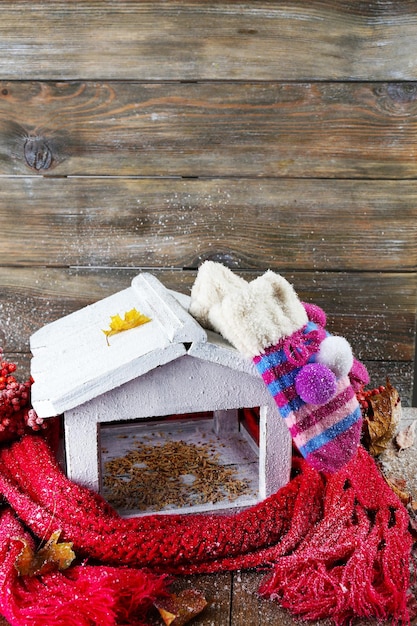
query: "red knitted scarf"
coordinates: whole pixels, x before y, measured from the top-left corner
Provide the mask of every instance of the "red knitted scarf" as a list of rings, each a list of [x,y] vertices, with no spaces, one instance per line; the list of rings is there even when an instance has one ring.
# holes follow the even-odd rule
[[[33,578],[18,577],[13,564],[19,551],[17,538],[24,538],[26,532],[7,508],[0,519],[0,610],[14,625],[83,625],[139,624],[153,599],[163,591],[163,574],[197,573],[258,567],[269,570],[259,592],[278,601],[283,606],[306,619],[332,618],[336,624],[344,624],[356,617],[373,617],[409,623],[411,537],[408,531],[409,515],[381,476],[372,458],[362,448],[347,466],[329,478],[310,468],[303,460],[295,459],[295,477],[274,495],[248,510],[230,515],[156,515],[124,520],[99,496],[69,481],[59,468],[49,448],[42,438],[30,435],[0,452],[0,491],[23,523],[38,537],[47,538],[57,529],[61,529],[61,540],[72,541],[77,555],[104,564],[73,566],[66,571]]]

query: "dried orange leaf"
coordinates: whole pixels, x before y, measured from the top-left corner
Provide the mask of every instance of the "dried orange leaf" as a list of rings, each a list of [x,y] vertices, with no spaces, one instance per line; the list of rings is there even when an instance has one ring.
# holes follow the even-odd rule
[[[107,343],[109,343],[108,338],[113,335],[139,326],[148,323],[152,319],[136,310],[136,308],[134,308],[124,314],[124,319],[118,314],[111,316],[110,320],[111,319],[108,330],[103,330],[103,333],[106,335]]]
[[[399,432],[395,440],[398,447],[400,451],[404,450],[413,446],[415,439],[415,434],[416,422],[414,421],[408,426],[406,428]]]
[[[58,542],[60,537],[61,531],[57,529],[51,536],[49,540],[39,552],[39,554],[43,556],[51,562],[55,563],[59,570],[67,569],[71,564],[75,557],[75,554],[72,549],[72,542]]]
[[[407,489],[406,481],[387,477],[384,478],[392,490],[397,496],[401,501],[404,506],[406,506],[411,503],[412,499],[410,494]]]
[[[366,435],[366,444],[370,452],[373,456],[377,456],[383,452],[392,440],[396,432],[401,416],[401,405],[398,392],[391,384],[387,378],[386,386],[384,390],[370,397],[369,401],[372,408],[372,416],[364,418],[364,423]]]
[[[158,600],[155,605],[159,612],[163,621],[166,626],[183,626],[206,608],[207,602],[202,594],[198,591],[194,589],[186,589],[177,595],[171,594]]]
[[[61,531],[57,530],[51,536],[45,546],[36,552],[31,547],[26,540],[22,540],[23,548],[16,560],[15,566],[20,575],[24,575],[31,576],[44,574],[52,571],[68,569],[75,557],[75,554],[72,549],[72,543],[66,542],[58,543],[59,538]]]
[[[17,558],[15,564],[15,566],[20,576],[21,575],[32,575],[34,557],[35,555],[33,550],[27,541],[19,538],[19,539],[15,538],[22,543],[22,549]]]
[[[171,625],[176,618],[175,614],[170,612],[163,608],[159,607],[158,609],[160,614],[163,621],[166,626],[171,626]]]

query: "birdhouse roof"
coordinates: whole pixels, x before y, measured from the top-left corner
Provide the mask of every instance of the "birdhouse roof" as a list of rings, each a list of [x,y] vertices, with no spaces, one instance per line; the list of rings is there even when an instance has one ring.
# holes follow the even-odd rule
[[[39,416],[45,418],[55,416],[82,404],[154,369],[187,354],[194,357],[227,366],[233,369],[256,375],[253,365],[245,359],[231,346],[218,335],[203,329],[188,312],[189,296],[168,290],[154,275],[143,273],[133,279],[130,287],[45,326],[31,336],[30,345],[32,353],[31,374],[35,381],[32,387],[32,404]],[[149,317],[151,321],[113,335],[107,340],[103,330],[108,329],[112,316],[119,315],[123,319],[125,314],[133,309]]]

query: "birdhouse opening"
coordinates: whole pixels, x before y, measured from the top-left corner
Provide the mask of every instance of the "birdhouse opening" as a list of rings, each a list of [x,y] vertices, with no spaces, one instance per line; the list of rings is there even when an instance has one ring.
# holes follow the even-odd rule
[[[251,505],[259,501],[259,433],[260,411],[259,407],[172,415],[119,422],[107,422],[99,425],[100,482],[102,496],[125,517],[158,512],[163,513],[206,511]]]

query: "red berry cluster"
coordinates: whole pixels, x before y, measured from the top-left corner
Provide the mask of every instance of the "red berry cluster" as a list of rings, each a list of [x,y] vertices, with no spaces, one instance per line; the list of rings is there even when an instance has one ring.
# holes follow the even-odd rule
[[[369,390],[362,389],[358,391],[356,395],[361,408],[363,415],[367,415],[372,408],[370,403],[369,398],[377,395],[384,392],[386,388],[382,385]]]
[[[16,365],[3,359],[3,350],[0,346],[0,441],[4,441],[19,436],[23,435],[27,428],[33,431],[37,431],[45,427],[41,418],[39,418],[34,410],[30,405],[30,390],[33,380],[31,379],[24,383],[18,382],[13,374],[16,370]]]

